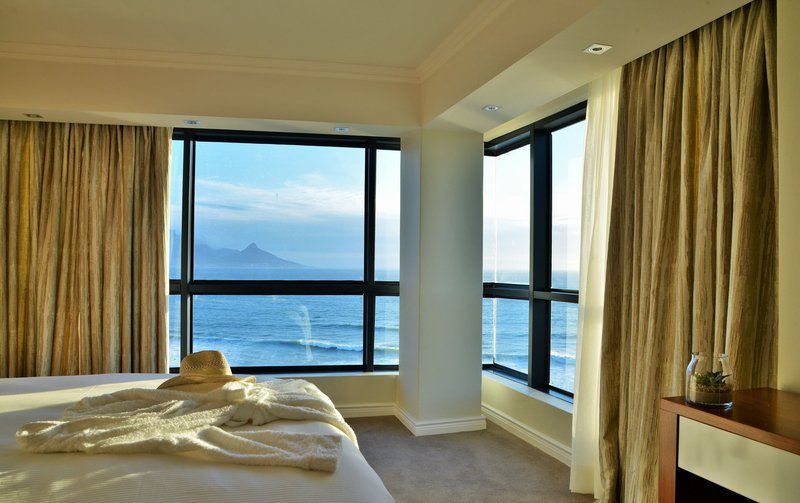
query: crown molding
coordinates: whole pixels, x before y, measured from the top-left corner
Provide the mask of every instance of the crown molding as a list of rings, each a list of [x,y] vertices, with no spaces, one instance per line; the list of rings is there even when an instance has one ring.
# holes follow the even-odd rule
[[[417,68],[350,64],[345,63],[234,56],[227,55],[127,49],[112,49],[92,47],[25,43],[0,40],[0,58],[100,65],[145,67],[266,74],[278,74],[311,77],[414,84],[421,84],[442,67],[511,4],[516,0],[483,0],[462,23],[445,38]]]
[[[146,67],[197,70],[289,75],[399,83],[420,84],[419,77],[414,69],[384,66],[361,65],[340,63],[220,55],[127,49],[109,49],[89,47],[37,44],[0,41],[0,58],[103,65]]]
[[[483,0],[461,24],[446,37],[416,69],[416,73],[420,82],[424,82],[434,74],[462,49],[482,30],[494,21],[506,8],[516,0]]]

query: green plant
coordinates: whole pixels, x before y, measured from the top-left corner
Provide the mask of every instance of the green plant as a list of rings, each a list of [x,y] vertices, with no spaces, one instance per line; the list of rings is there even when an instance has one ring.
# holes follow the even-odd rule
[[[721,388],[725,387],[727,383],[725,381],[731,374],[723,375],[723,371],[708,371],[702,374],[696,374],[695,381],[699,385],[716,388]]]

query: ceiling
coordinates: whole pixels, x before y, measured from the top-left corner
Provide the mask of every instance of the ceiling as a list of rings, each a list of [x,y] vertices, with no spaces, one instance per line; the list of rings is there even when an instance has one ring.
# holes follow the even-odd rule
[[[3,0],[0,21],[1,39],[8,41],[114,49],[133,49],[342,63],[416,69],[456,27],[473,12],[482,0],[413,0],[391,1],[359,0],[338,1],[324,0],[242,0],[230,1],[208,0],[75,0],[66,1],[30,0]]]
[[[745,0],[671,0],[293,0],[135,0],[0,0],[0,118],[21,118],[24,112],[39,113],[49,120],[137,123],[180,126],[186,117],[201,118],[201,127],[329,131],[332,125],[352,125],[352,130],[367,134],[392,134],[423,125],[472,129],[492,136],[510,129],[552,106],[585,99],[585,86],[589,81],[742,5]],[[604,56],[589,56],[580,51],[594,41],[615,46]],[[485,113],[481,106],[492,103],[503,106],[499,112]]]
[[[749,2],[749,0],[716,0],[712,1],[682,0],[606,0],[584,16],[535,49],[437,116],[437,123],[468,127],[486,133],[486,138],[490,139],[516,129],[586,99],[587,93],[585,86],[594,79],[686,34]],[[612,45],[613,49],[602,55],[585,54],[582,50],[593,43]],[[502,110],[489,114],[480,109],[487,103],[502,105]]]

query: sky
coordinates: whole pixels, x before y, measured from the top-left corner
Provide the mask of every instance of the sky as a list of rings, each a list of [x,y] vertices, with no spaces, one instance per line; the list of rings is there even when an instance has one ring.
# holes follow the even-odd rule
[[[484,157],[484,277],[500,282],[513,281],[507,271],[527,271],[529,267],[530,209],[530,147],[526,145],[497,157]],[[558,271],[578,271],[579,263],[583,162],[586,126],[585,121],[553,132],[553,185],[552,194],[553,216],[553,270]]]
[[[364,169],[366,152],[361,148],[232,143],[197,142],[195,228],[196,244],[204,243],[215,248],[243,249],[251,243],[282,258],[313,267],[333,269],[359,269],[363,267]],[[484,158],[484,272],[497,281],[510,281],[502,277],[504,271],[527,271],[529,260],[530,173],[529,169],[530,149],[526,146],[500,156]],[[553,270],[577,271],[579,261],[581,198],[585,126],[584,122],[554,132],[553,137]],[[380,150],[378,154],[376,198],[376,269],[397,270],[399,263],[400,152]],[[181,219],[181,189],[182,141],[173,141],[170,189],[170,229],[179,232]]]
[[[336,269],[358,269],[363,267],[364,181],[365,150],[361,148],[198,142],[196,147],[195,230],[196,244],[204,243],[214,248],[243,249],[251,243],[282,258],[312,267]],[[379,151],[377,168],[376,267],[397,267],[393,262],[399,262],[399,151]],[[181,183],[179,170],[173,169],[171,179],[171,229],[176,232],[180,226],[180,203]],[[172,166],[180,166],[182,155],[180,142],[173,142]]]

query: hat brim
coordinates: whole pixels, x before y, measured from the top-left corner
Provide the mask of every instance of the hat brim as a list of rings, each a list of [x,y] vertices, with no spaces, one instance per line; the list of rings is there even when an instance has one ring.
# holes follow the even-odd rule
[[[191,384],[218,383],[237,382],[243,382],[256,383],[256,376],[238,377],[230,375],[211,376],[205,375],[189,375],[179,375],[169,379],[158,386],[158,389],[164,389],[179,386]]]

